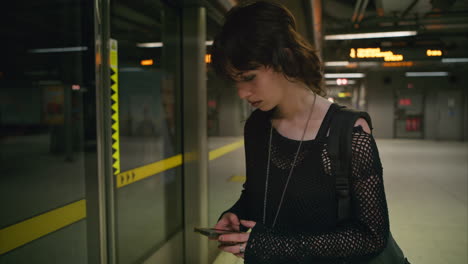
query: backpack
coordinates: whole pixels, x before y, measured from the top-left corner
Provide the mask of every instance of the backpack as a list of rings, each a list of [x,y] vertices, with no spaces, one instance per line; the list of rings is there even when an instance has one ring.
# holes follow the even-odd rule
[[[359,118],[364,118],[372,131],[372,124],[370,116],[365,112],[353,110],[340,106],[332,118],[330,126],[328,144],[327,149],[331,160],[335,182],[337,198],[337,212],[338,220],[342,221],[350,218],[351,208],[349,185],[349,180],[351,169],[352,143],[352,133],[354,125]],[[409,263],[399,246],[393,238],[391,233],[389,233],[388,241],[386,246],[380,254],[365,263],[370,264],[400,264]]]

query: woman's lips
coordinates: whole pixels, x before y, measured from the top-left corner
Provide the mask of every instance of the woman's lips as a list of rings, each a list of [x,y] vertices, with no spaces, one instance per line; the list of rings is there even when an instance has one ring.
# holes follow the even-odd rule
[[[258,104],[259,106],[262,101],[253,101],[255,102],[250,102],[251,105],[256,108],[258,107]]]

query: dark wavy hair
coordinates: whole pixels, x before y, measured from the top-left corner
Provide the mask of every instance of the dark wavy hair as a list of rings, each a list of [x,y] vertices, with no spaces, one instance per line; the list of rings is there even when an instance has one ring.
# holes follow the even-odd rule
[[[240,4],[229,10],[225,17],[225,21],[220,32],[215,38],[211,48],[212,60],[212,66],[217,74],[233,81],[239,72],[253,70],[261,66],[271,67],[277,72],[283,73],[287,79],[302,81],[314,92],[320,95],[326,95],[322,85],[323,80],[321,63],[314,49],[296,30],[296,22],[290,11],[281,4],[263,1],[248,1]]]

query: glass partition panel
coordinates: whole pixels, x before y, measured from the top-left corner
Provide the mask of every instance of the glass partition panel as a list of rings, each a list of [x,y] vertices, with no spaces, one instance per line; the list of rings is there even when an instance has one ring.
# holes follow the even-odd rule
[[[117,260],[119,264],[140,263],[152,255],[183,228],[183,219],[181,161],[180,119],[178,115],[180,78],[180,16],[177,9],[172,8],[159,1],[135,1],[117,0],[111,2],[111,38],[116,41],[118,62],[118,115],[119,119],[120,171],[116,173],[116,233]],[[181,242],[178,248],[184,248]]]
[[[97,177],[96,138],[95,76],[93,14],[93,1],[68,0],[64,1],[48,0],[44,1],[13,2],[2,8],[0,19],[0,208],[0,263],[88,263],[89,258],[87,230],[91,223],[87,218],[87,209],[96,206],[87,200],[85,176]]]

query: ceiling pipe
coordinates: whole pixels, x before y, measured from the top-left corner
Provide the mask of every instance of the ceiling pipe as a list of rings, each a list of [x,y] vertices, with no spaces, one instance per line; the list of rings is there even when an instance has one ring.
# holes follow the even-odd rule
[[[356,20],[357,19],[360,8],[362,1],[363,0],[358,0],[355,6],[355,7],[352,18],[351,17],[351,21],[353,24]]]
[[[358,17],[356,22],[359,23],[361,22],[365,14],[365,12],[369,3],[369,0],[364,0],[364,2],[361,7]]]
[[[420,0],[415,0],[405,9],[406,10],[402,13],[401,18],[404,18],[414,7],[419,1]]]
[[[322,16],[323,14],[322,4],[322,0],[310,0],[310,4],[312,13],[313,31],[313,38],[314,44],[317,54],[322,61],[323,59],[323,49],[322,51],[324,37],[323,39],[323,30],[322,26],[323,20]]]

